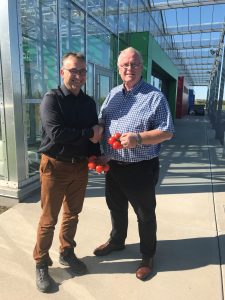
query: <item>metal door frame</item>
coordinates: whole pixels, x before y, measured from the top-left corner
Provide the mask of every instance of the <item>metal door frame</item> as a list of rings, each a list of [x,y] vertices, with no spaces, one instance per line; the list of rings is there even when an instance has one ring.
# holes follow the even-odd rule
[[[98,101],[99,97],[99,75],[100,75],[104,76],[109,77],[109,90],[111,90],[113,86],[113,70],[102,67],[98,65],[94,64],[94,98],[96,102],[97,113],[100,109]]]
[[[3,84],[2,69],[1,52],[0,55],[0,122],[2,137],[2,148],[3,166],[3,174],[0,174],[4,177],[0,180],[8,180],[8,174],[7,161],[6,142],[5,123],[4,104],[4,95]]]

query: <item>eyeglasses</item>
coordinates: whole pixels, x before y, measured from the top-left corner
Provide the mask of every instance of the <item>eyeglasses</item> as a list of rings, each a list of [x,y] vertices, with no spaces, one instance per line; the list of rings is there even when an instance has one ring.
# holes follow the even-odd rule
[[[132,69],[136,69],[141,65],[139,64],[132,63],[128,64],[120,65],[120,67],[124,68],[126,70],[130,67]]]
[[[70,69],[64,68],[63,69],[68,71],[73,75],[79,75],[83,76],[86,75],[87,71],[86,69],[78,69],[74,68]]]

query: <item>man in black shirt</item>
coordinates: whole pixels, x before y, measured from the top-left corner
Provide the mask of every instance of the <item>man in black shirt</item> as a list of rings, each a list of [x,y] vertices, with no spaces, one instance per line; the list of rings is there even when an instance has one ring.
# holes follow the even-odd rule
[[[41,190],[41,203],[42,211],[37,232],[37,239],[33,254],[36,264],[36,280],[37,288],[42,292],[46,292],[50,290],[51,282],[48,272],[48,266],[52,266],[52,261],[49,255],[49,250],[52,244],[55,227],[61,207],[63,205],[62,220],[59,237],[60,241],[60,251],[59,262],[64,265],[71,267],[76,274],[85,274],[87,271],[86,265],[75,256],[74,249],[76,245],[74,239],[78,221],[78,215],[82,209],[88,178],[88,157],[92,155],[100,155],[98,119],[94,100],[84,93],[81,89],[86,80],[86,65],[84,56],[80,53],[67,53],[63,58],[60,73],[63,80],[63,85],[46,93],[41,104],[40,111],[42,126],[42,142],[39,150],[42,154],[40,166]]]

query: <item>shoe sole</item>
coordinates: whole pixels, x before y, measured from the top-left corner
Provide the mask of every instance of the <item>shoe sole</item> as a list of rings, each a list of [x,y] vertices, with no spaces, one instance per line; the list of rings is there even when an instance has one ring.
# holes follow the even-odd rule
[[[51,284],[48,288],[44,289],[42,289],[37,286],[38,291],[43,292],[41,293],[46,293],[50,292],[51,288]]]

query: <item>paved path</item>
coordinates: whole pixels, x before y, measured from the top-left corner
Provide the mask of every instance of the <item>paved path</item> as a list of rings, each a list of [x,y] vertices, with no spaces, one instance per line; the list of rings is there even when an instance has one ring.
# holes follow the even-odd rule
[[[132,210],[129,211],[129,227],[126,250],[101,258],[95,257],[92,253],[94,248],[107,240],[110,227],[109,213],[104,200],[104,176],[90,175],[86,199],[78,228],[76,253],[88,265],[89,274],[84,276],[76,277],[66,268],[62,267],[58,262],[58,226],[56,227],[55,238],[50,253],[55,265],[49,269],[54,282],[53,292],[49,294],[43,294],[37,291],[35,284],[35,271],[32,252],[35,241],[37,223],[40,213],[39,194],[31,196],[26,203],[20,203],[0,215],[0,300],[37,300],[41,299],[80,300],[118,300],[122,299],[137,300],[223,300],[225,254],[225,159],[222,159],[222,147],[214,138],[214,132],[205,117],[189,117],[176,121],[176,137],[171,141],[163,144],[161,155],[161,176],[157,191],[158,246],[155,261],[154,273],[151,279],[145,282],[138,281],[135,276],[135,271],[140,259],[136,218]]]

